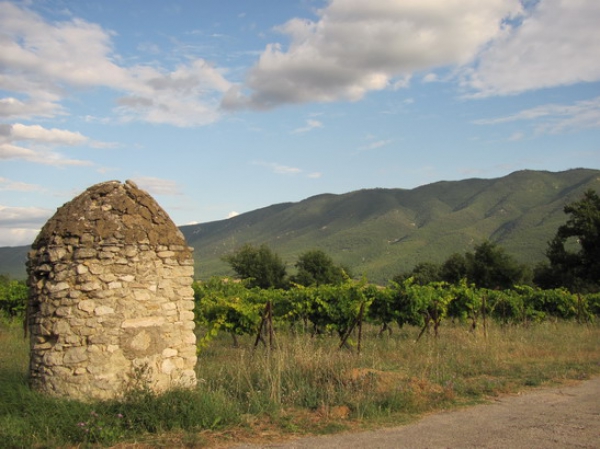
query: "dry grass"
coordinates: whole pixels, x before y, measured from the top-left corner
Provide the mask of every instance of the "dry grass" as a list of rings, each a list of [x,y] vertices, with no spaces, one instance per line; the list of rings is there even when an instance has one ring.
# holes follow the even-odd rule
[[[294,425],[297,416],[315,415],[320,418],[308,426],[309,432],[324,432],[330,425],[345,427],[366,426],[407,419],[426,411],[480,401],[490,396],[517,391],[524,388],[586,378],[600,372],[600,328],[596,326],[582,326],[572,323],[548,323],[528,326],[490,327],[487,338],[480,334],[474,335],[462,326],[446,325],[437,339],[430,337],[414,343],[418,329],[406,328],[389,337],[378,338],[372,328],[360,355],[344,350],[338,350],[335,339],[310,337],[305,335],[277,335],[278,348],[270,351],[264,348],[253,351],[249,340],[239,348],[230,347],[227,340],[221,340],[200,357],[198,371],[202,389],[223,388],[247,405],[247,412],[254,416],[264,416],[281,423],[283,431],[300,429],[308,424]]]
[[[147,416],[139,422],[149,422],[159,430],[155,432],[138,428],[115,429],[115,433],[125,432],[119,448],[174,447],[215,447],[241,441],[268,441],[309,433],[327,433],[403,423],[429,411],[475,403],[490,397],[538,386],[584,379],[600,373],[600,326],[545,322],[527,327],[491,325],[486,338],[482,333],[472,334],[466,327],[445,323],[438,339],[428,336],[415,344],[418,328],[397,329],[392,336],[377,337],[377,329],[367,329],[360,355],[348,350],[339,350],[337,337],[319,337],[281,332],[276,335],[276,348],[253,348],[251,337],[240,338],[240,347],[233,348],[227,335],[218,337],[200,356],[197,368],[199,384],[194,394],[147,399],[143,404],[126,404],[125,413],[132,417]],[[17,327],[0,327],[0,438],[18,447],[32,447],[44,441],[43,447],[60,447],[79,444],[70,438],[69,431],[88,409],[77,403],[66,403],[43,398],[27,389],[25,382],[27,363],[27,345]],[[104,404],[106,412],[120,410],[120,404]],[[56,418],[56,409],[63,410],[64,416]],[[51,443],[43,440],[50,435],[55,439]],[[164,409],[164,416],[152,416]],[[104,444],[113,444],[120,440],[112,439]]]

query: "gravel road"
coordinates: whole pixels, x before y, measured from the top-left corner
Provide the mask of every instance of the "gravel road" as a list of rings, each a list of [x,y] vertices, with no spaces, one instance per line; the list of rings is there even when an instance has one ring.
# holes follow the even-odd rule
[[[374,431],[304,438],[262,445],[237,445],[231,449],[306,449],[310,448],[331,449],[365,448],[372,449],[456,449],[460,448],[511,449],[561,449],[600,448],[600,377],[573,385],[529,391],[521,394],[501,397],[491,403],[429,415],[412,424]]]

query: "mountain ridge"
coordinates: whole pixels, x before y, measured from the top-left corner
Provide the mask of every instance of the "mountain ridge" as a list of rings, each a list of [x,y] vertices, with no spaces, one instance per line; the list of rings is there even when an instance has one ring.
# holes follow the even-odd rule
[[[579,199],[588,188],[600,191],[600,170],[580,168],[558,172],[523,170],[498,178],[471,178],[459,181],[440,181],[410,189],[373,188],[357,190],[342,194],[323,193],[299,201],[274,204],[227,219],[180,227],[189,245],[195,248],[196,277],[203,280],[213,275],[231,274],[231,269],[221,258],[246,243],[257,245],[265,243],[292,268],[299,254],[310,249],[322,249],[336,261],[350,267],[355,275],[365,274],[373,282],[385,282],[398,273],[412,268],[416,263],[426,261],[441,262],[454,252],[465,253],[486,239],[497,243],[521,262],[533,265],[545,259],[544,252],[548,242],[567,218],[563,211],[564,206]],[[4,262],[9,254],[14,262],[15,248],[23,248],[21,256],[23,263],[28,247],[8,247],[0,248],[0,273],[11,273]],[[23,264],[20,277],[25,277]]]
[[[286,203],[257,210],[229,219],[226,227],[219,225],[227,221],[213,222],[215,233],[198,225],[181,228],[189,243],[198,250],[197,265],[199,273],[219,274],[228,272],[226,264],[216,258],[246,243],[267,244],[291,265],[300,253],[311,248],[322,248],[338,262],[350,266],[356,274],[365,273],[371,279],[383,281],[421,261],[443,261],[453,252],[467,252],[486,238],[503,246],[523,263],[534,264],[543,260],[547,242],[566,219],[563,209],[566,204],[576,200],[589,188],[599,189],[600,170],[575,169],[561,172],[524,170],[494,179],[472,178],[460,181],[440,181],[411,189],[363,189],[341,194],[320,194],[295,203]]]

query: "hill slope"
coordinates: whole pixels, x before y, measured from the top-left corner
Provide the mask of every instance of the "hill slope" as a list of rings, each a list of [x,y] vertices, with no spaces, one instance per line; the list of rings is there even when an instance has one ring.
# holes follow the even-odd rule
[[[340,195],[320,195],[295,203],[279,204],[247,213],[231,219],[181,228],[191,246],[196,248],[197,275],[202,278],[215,274],[228,273],[227,266],[219,260],[221,256],[245,243],[267,244],[292,265],[300,253],[312,248],[321,248],[340,263],[350,266],[355,274],[365,273],[371,280],[384,281],[422,261],[443,261],[454,252],[464,252],[487,239],[498,243],[521,262],[533,264],[543,260],[547,242],[566,219],[563,206],[580,198],[583,192],[590,188],[600,191],[600,170],[577,169],[558,173],[534,171],[521,171],[496,179],[474,179],[430,184],[410,190],[398,189],[378,189],[362,190]]]
[[[228,267],[220,258],[245,243],[259,244],[266,243],[292,267],[298,255],[309,249],[321,248],[337,262],[349,266],[355,274],[366,274],[371,281],[383,282],[423,261],[442,262],[452,253],[469,251],[486,239],[498,243],[521,262],[533,264],[543,260],[547,243],[567,218],[563,211],[564,205],[579,199],[587,188],[600,191],[600,170],[577,169],[563,172],[520,171],[498,179],[471,179],[449,182],[443,181],[411,189],[372,189],[356,191],[340,195],[326,194],[311,197],[296,203],[284,203],[263,208],[226,220],[180,227],[189,244],[195,248],[196,277],[204,279],[216,274],[231,274]],[[8,248],[0,248],[0,273],[13,273],[5,263]],[[18,247],[23,261],[28,247]],[[16,248],[10,248],[13,262]]]

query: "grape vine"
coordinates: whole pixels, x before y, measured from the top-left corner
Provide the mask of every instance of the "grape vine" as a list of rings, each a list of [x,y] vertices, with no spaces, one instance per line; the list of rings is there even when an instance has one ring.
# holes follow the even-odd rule
[[[355,348],[360,351],[363,324],[367,322],[381,327],[380,333],[391,333],[394,326],[414,325],[420,328],[418,340],[428,332],[437,337],[445,320],[468,323],[473,332],[481,326],[486,334],[488,320],[494,320],[502,324],[532,323],[552,319],[576,320],[580,322],[591,322],[600,312],[600,295],[577,295],[562,289],[544,290],[528,286],[518,286],[508,290],[494,290],[478,288],[463,281],[457,284],[441,282],[419,285],[409,278],[400,283],[392,283],[386,287],[373,286],[364,279],[359,281],[349,279],[340,285],[294,286],[288,289],[263,289],[227,279],[212,278],[208,282],[194,282],[196,323],[203,329],[204,335],[199,341],[199,348],[205,347],[219,332],[228,332],[236,345],[238,335],[256,336],[255,344],[273,345],[276,331],[286,329],[303,332],[309,335],[336,335],[340,340],[340,347]]]

